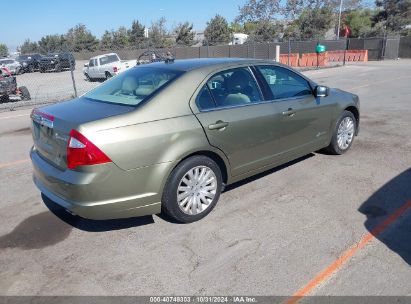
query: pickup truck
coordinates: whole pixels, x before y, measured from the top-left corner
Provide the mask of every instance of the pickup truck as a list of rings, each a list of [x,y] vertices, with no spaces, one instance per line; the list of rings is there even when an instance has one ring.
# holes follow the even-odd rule
[[[70,53],[66,52],[62,52],[58,53],[50,53],[43,57],[39,59],[39,69],[41,73],[43,73],[47,71],[53,71],[60,72],[64,69],[75,69],[75,60],[74,56]]]
[[[137,60],[121,60],[117,53],[111,53],[93,57],[84,65],[83,72],[86,78],[90,81],[97,79],[107,79],[124,71],[131,67],[133,67],[137,64]]]

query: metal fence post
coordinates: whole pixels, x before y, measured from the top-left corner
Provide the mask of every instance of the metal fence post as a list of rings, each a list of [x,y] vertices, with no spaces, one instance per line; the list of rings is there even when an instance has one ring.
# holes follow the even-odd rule
[[[291,49],[291,41],[289,37],[288,42],[288,64],[290,67],[290,63]]]
[[[71,59],[69,60],[70,64],[70,69],[71,77],[74,91],[74,95],[76,99],[78,96],[76,85],[76,84],[73,71],[74,70],[72,61]]]
[[[344,51],[343,62],[343,66],[345,66],[346,60],[346,53],[349,47],[350,40],[348,37],[346,40],[346,46]]]

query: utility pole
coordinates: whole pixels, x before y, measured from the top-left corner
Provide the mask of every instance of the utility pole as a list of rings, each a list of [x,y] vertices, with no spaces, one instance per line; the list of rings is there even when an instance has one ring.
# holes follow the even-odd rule
[[[343,4],[343,0],[340,0],[339,14],[338,19],[337,37],[337,40],[339,40],[340,36],[340,30],[341,22],[342,8]]]

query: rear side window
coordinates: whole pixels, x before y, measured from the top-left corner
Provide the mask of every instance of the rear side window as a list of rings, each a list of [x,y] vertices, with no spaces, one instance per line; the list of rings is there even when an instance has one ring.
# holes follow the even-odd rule
[[[196,103],[199,109],[202,110],[207,110],[215,108],[215,106],[216,106],[212,97],[210,93],[209,89],[207,85],[205,85],[201,90],[198,95],[196,99]]]
[[[157,92],[167,84],[175,79],[183,73],[182,71],[176,71],[156,68],[144,67],[139,67],[130,69],[111,79],[105,82],[93,90],[85,94],[84,97],[97,101],[127,105],[137,105],[152,95]]]
[[[281,67],[275,66],[257,66],[257,68],[261,73],[266,81],[275,99],[280,99],[296,97],[301,96],[312,95],[312,90],[308,83],[304,78],[293,72],[287,69]]]

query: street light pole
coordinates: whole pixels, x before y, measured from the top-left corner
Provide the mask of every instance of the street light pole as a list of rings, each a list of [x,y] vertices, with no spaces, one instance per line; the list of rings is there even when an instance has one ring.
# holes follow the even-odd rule
[[[337,36],[337,40],[339,40],[340,36],[340,30],[341,22],[341,18],[342,10],[343,0],[340,0],[339,14],[338,21]]]

